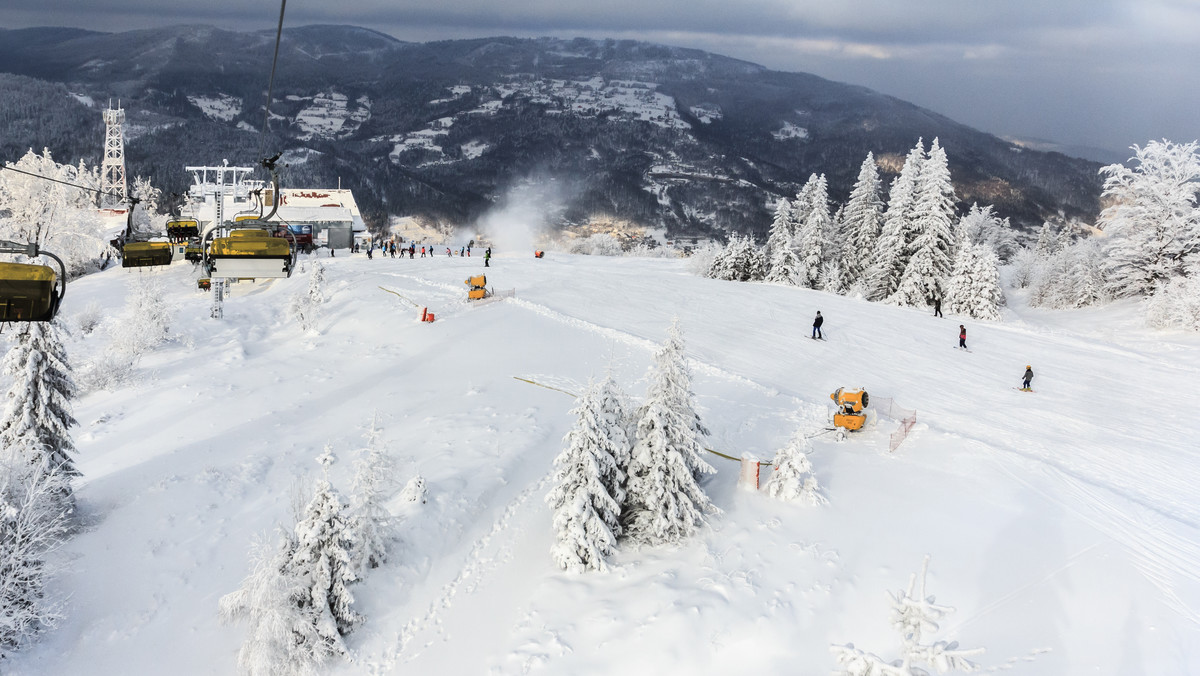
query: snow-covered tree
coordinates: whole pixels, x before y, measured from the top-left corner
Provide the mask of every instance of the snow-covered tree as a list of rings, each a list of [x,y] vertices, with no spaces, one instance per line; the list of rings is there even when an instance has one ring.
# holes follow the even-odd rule
[[[1200,147],[1196,142],[1177,144],[1165,140],[1149,142],[1145,147],[1133,146],[1137,166],[1131,169],[1120,164],[1106,166],[1101,171],[1106,177],[1102,196],[1110,205],[1101,212],[1097,225],[1108,234],[1108,258],[1107,272],[1110,292],[1117,297],[1150,295],[1163,283],[1184,276],[1187,257],[1200,251],[1200,211],[1197,207],[1197,196],[1200,191]]]
[[[166,299],[167,295],[158,276],[151,274],[135,274],[130,278],[126,302],[121,319],[112,330],[113,348],[128,354],[134,363],[143,354],[167,341],[170,337],[172,310]]]
[[[793,212],[791,204],[788,200],[782,199],[777,206],[767,243],[768,271],[764,280],[769,282],[795,285],[799,262],[792,244],[797,227],[792,220]]]
[[[968,659],[984,652],[983,648],[975,649],[961,649],[956,642],[938,641],[925,644],[926,636],[939,629],[938,621],[955,610],[951,607],[936,605],[934,597],[925,593],[929,559],[927,555],[920,576],[919,588],[916,574],[910,576],[908,589],[892,594],[892,624],[902,638],[901,658],[889,661],[857,648],[852,644],[830,646],[838,665],[837,676],[928,676],[929,672],[921,666],[928,667],[940,675],[953,671],[974,672],[981,667]]]
[[[340,644],[340,640],[332,641],[318,630],[317,618],[305,580],[293,572],[291,561],[297,546],[295,535],[280,528],[278,544],[274,545],[264,541],[255,544],[251,554],[252,570],[240,589],[221,598],[219,604],[221,621],[228,623],[243,621],[247,623],[247,635],[238,654],[238,673],[247,676],[273,676],[285,674],[299,676],[316,675],[318,666],[328,657],[337,652],[332,646]]]
[[[416,475],[408,481],[400,492],[399,499],[404,502],[419,504],[425,504],[427,500],[427,487],[424,478],[420,475]]]
[[[705,512],[717,511],[699,484],[699,476],[716,472],[703,458],[700,440],[706,433],[695,410],[680,326],[677,320],[671,327],[667,341],[655,357],[655,365],[645,403],[638,411],[636,432],[628,476],[626,503],[622,516],[625,534],[634,541],[646,544],[659,544],[677,542],[692,535],[704,521]]]
[[[935,137],[927,158],[922,162],[912,212],[912,227],[914,235],[909,248],[910,257],[896,290],[886,301],[891,304],[923,308],[933,299],[944,297],[946,290],[946,283],[951,271],[955,241],[953,226],[954,206],[954,191],[951,181],[946,154]]]
[[[1035,243],[1034,250],[1037,255],[1043,258],[1048,258],[1060,252],[1065,244],[1064,240],[1067,239],[1059,227],[1049,221],[1045,221],[1039,231]]]
[[[1147,306],[1147,319],[1150,326],[1163,329],[1175,328],[1193,331],[1200,331],[1200,274],[1192,274],[1187,277],[1177,278],[1161,284],[1150,300]]]
[[[351,497],[351,523],[355,534],[353,554],[355,569],[361,575],[385,562],[395,537],[394,518],[384,503],[397,486],[395,462],[383,441],[377,412],[372,418],[369,427],[363,435],[367,442],[356,461]]]
[[[68,527],[69,509],[62,501],[61,496],[70,490],[69,478],[58,472],[49,471],[43,466],[29,464],[24,454],[15,454],[6,449],[0,456],[0,659],[26,646],[42,631],[55,625],[62,616],[62,605],[51,597],[45,587],[48,555],[62,543]]]
[[[825,177],[814,174],[804,188],[809,200],[806,218],[799,224],[794,243],[799,258],[798,285],[804,288],[818,289],[822,287],[822,272],[824,267],[828,233],[831,226]]]
[[[729,281],[759,281],[765,278],[766,270],[766,261],[762,251],[749,236],[742,237],[735,233],[730,235],[725,251],[714,260],[708,272],[707,277]]]
[[[109,251],[108,236],[96,210],[95,193],[68,184],[95,189],[99,183],[99,172],[84,165],[73,166],[56,164],[48,149],[39,154],[30,150],[18,162],[6,164],[27,174],[0,170],[0,238],[28,243],[34,242],[62,258],[69,274],[79,274],[91,268]],[[44,180],[39,175],[59,182]]]
[[[916,201],[918,184],[925,156],[923,141],[919,139],[916,146],[910,151],[902,168],[890,189],[887,209],[883,217],[883,225],[875,254],[867,274],[871,292],[868,297],[872,300],[883,300],[894,294],[908,265],[914,239],[913,212]]]
[[[77,393],[72,373],[63,344],[59,319],[48,322],[18,323],[12,345],[2,361],[2,372],[11,379],[0,424],[0,446],[10,449],[20,449],[35,456],[24,458],[28,464],[44,467],[46,472],[59,473],[66,477],[79,476],[74,460],[75,448],[69,428],[77,423],[71,413],[71,402]]]
[[[1008,218],[1002,219],[996,216],[991,205],[981,207],[977,204],[973,204],[967,214],[963,216],[958,227],[960,244],[976,244],[985,246],[995,253],[1001,262],[1009,262],[1019,249]]]
[[[293,296],[289,306],[289,311],[291,315],[300,325],[303,330],[309,331],[314,329],[319,318],[322,307],[326,300],[324,293],[325,279],[325,272],[323,264],[313,261],[309,267],[309,278],[307,287]]]
[[[354,599],[348,587],[358,580],[352,555],[355,548],[354,533],[346,514],[346,506],[341,497],[325,477],[316,482],[315,493],[305,509],[303,517],[295,527],[296,547],[290,562],[291,572],[301,578],[314,611],[314,625],[328,653],[345,654],[345,647],[341,639],[364,619],[353,608]],[[320,460],[327,466],[332,463],[332,454],[328,446]]]
[[[861,166],[858,177],[843,211],[842,228],[844,235],[841,263],[842,272],[848,289],[863,283],[882,229],[884,205],[881,196],[881,182],[873,153],[868,153]]]
[[[1046,257],[1018,257],[1029,266],[1028,281],[1030,305],[1060,309],[1083,307],[1107,302],[1109,297],[1104,284],[1103,267],[1105,261],[1102,244],[1096,239],[1082,239],[1068,246],[1057,253]]]
[[[629,458],[629,443],[625,435],[625,421],[620,408],[613,409],[607,386],[592,381],[572,411],[577,420],[564,439],[566,447],[554,462],[557,469],[554,487],[545,498],[552,509],[556,540],[550,552],[557,565],[568,571],[606,570],[605,557],[613,553],[620,530],[621,505],[624,499],[625,474],[618,458]]]
[[[998,260],[994,253],[982,245],[968,244],[960,247],[948,286],[944,311],[954,314],[965,315],[975,319],[996,321],[1000,319],[999,307],[1004,304],[1004,296],[1000,285]]]
[[[778,450],[772,464],[773,468],[772,473],[765,486],[767,493],[773,497],[783,501],[796,501],[815,506],[828,504],[827,500],[821,493],[808,455],[811,451],[811,443],[802,431],[798,431],[785,446]]]

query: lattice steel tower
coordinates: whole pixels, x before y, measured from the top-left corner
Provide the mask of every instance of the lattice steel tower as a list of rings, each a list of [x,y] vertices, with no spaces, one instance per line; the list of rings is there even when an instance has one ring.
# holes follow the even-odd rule
[[[106,127],[103,162],[100,189],[108,193],[120,194],[123,201],[128,195],[124,155],[123,134],[124,112],[119,103],[117,109],[111,109],[111,100],[108,108],[103,114]],[[102,199],[106,205],[112,206],[117,200],[113,197],[105,195]]]

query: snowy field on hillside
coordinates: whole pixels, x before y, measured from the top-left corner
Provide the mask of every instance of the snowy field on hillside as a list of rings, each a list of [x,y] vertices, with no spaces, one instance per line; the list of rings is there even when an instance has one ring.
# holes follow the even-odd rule
[[[392,560],[352,589],[367,621],[348,638],[355,662],[329,662],[331,674],[827,674],[835,668],[829,645],[848,643],[890,659],[899,653],[887,593],[902,590],[929,554],[929,593],[955,609],[932,637],[986,650],[977,660],[986,670],[1027,675],[1200,674],[1200,337],[1146,330],[1136,304],[1072,311],[1029,310],[1017,294],[1000,324],[967,322],[970,352],[956,350],[959,319],[794,288],[699,278],[681,261],[553,254],[496,256],[486,271],[481,258],[367,259],[364,255],[324,257],[327,302],[314,332],[302,332],[285,308],[309,284],[305,270],[288,279],[234,285],[222,320],[209,319],[211,296],[197,290],[190,264],[153,272],[112,269],[71,283],[62,309],[73,334],[67,348],[77,370],[102,355],[132,279],[158,276],[172,305],[174,339],[142,357],[130,383],[76,400],[81,529],[60,553],[68,569],[49,584],[66,597],[67,618],[31,649],[2,665],[5,674],[231,674],[246,629],[219,623],[216,603],[247,577],[251,543],[293,519],[294,504],[322,470],[315,460],[327,443],[338,457],[329,478],[346,495],[363,432],[376,410],[402,483],[419,474],[428,483],[427,503],[389,502],[403,520]],[[675,316],[680,322],[691,362],[697,405],[715,451],[770,459],[797,429],[823,429],[837,387],[857,388],[917,411],[918,426],[894,453],[888,453],[891,418],[838,443],[831,434],[814,438],[813,466],[830,505],[806,508],[737,488],[738,463],[710,456],[718,471],[704,486],[721,511],[699,535],[678,548],[622,549],[607,574],[570,575],[557,570],[549,554],[553,533],[545,497],[571,416],[569,396],[518,377],[574,393],[610,370],[626,392],[641,399],[651,358]],[[470,307],[463,279],[481,272],[516,298]],[[85,336],[74,321],[93,302],[107,309],[110,323]],[[815,311],[825,315],[825,342],[808,339]],[[1026,364],[1034,366],[1034,394],[1017,391]],[[436,313],[436,322],[422,324],[416,304]]]

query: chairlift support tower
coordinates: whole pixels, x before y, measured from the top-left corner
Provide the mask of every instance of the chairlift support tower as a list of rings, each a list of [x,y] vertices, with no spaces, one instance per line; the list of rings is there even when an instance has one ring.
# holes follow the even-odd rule
[[[102,112],[106,127],[100,189],[106,194],[101,197],[109,207],[128,199],[128,190],[124,155],[123,126],[125,114],[119,103],[117,109],[112,109],[110,101],[109,108]]]
[[[236,167],[227,165],[217,166],[188,166],[184,168],[193,174],[193,184],[189,189],[189,198],[201,204],[212,203],[214,222],[220,227],[226,227],[225,200],[227,195],[232,196],[235,202],[247,200],[252,191],[261,187],[262,181],[247,180],[248,176],[255,170],[251,167]],[[223,276],[211,279],[212,305],[209,316],[214,319],[223,319],[223,304],[228,282]]]

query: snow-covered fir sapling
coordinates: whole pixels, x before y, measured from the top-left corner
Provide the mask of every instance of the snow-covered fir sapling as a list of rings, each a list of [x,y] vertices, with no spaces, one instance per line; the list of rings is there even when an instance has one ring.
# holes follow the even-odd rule
[[[902,646],[900,658],[888,661],[874,654],[862,651],[851,644],[830,646],[839,667],[835,676],[928,676],[928,671],[921,666],[932,668],[938,675],[953,671],[974,672],[981,666],[967,659],[983,653],[984,649],[959,649],[957,642],[940,641],[926,642],[927,636],[939,629],[938,621],[955,610],[951,607],[937,605],[933,596],[926,594],[926,581],[930,559],[926,555],[920,576],[911,575],[907,590],[892,593],[892,624],[900,635]]]
[[[355,564],[360,574],[385,562],[395,536],[394,518],[384,504],[388,496],[394,493],[397,482],[395,462],[381,439],[382,433],[379,427],[378,412],[372,418],[369,427],[363,436],[368,441],[355,463],[356,474],[353,482],[351,500],[352,523],[356,535],[354,553]]]
[[[325,275],[324,266],[318,262],[313,262],[309,268],[309,282],[307,287],[293,296],[289,306],[289,313],[300,325],[305,332],[315,329],[322,307],[326,300],[324,291],[325,281]]]
[[[51,572],[47,556],[64,541],[68,529],[69,509],[61,497],[70,490],[68,477],[58,472],[46,472],[43,465],[30,465],[25,458],[6,450],[0,458],[0,660],[27,645],[43,631],[54,626],[62,617],[63,605],[47,592],[44,579]]]
[[[298,543],[293,533],[281,528],[278,533],[278,542],[273,545],[266,541],[256,542],[251,551],[252,570],[240,589],[221,598],[219,604],[221,621],[227,623],[243,621],[247,624],[247,634],[238,653],[238,673],[244,676],[274,676],[278,674],[312,675],[329,654],[327,640],[318,629],[313,605],[304,579],[294,573],[291,562]]]
[[[564,439],[566,447],[554,462],[557,469],[554,487],[545,499],[552,509],[556,539],[550,551],[557,565],[571,572],[607,569],[604,558],[613,553],[620,530],[620,512],[624,494],[625,475],[619,461],[629,456],[622,411],[618,405],[614,410],[610,386],[592,381],[572,411],[577,420]]]
[[[767,494],[782,501],[794,501],[815,506],[828,504],[828,500],[822,495],[808,455],[812,449],[811,443],[803,431],[798,431],[787,444],[777,452],[773,462],[773,471],[765,486]]]
[[[418,475],[408,481],[400,492],[400,501],[416,504],[425,504],[427,500],[427,489],[425,480],[422,476]]]
[[[677,542],[692,535],[705,520],[705,513],[718,511],[699,485],[699,477],[716,472],[704,459],[699,439],[706,433],[695,410],[680,327],[677,320],[670,329],[668,340],[657,355],[645,404],[638,410],[636,434],[629,468],[626,499],[622,519],[626,535],[633,541],[651,545]]]
[[[76,394],[76,386],[63,344],[59,319],[48,322],[32,322],[19,324],[11,346],[2,362],[3,373],[11,379],[0,424],[0,445],[10,453],[21,453],[25,462],[68,477],[79,475],[74,461],[75,447],[69,428],[77,424],[72,415],[71,403]]]

